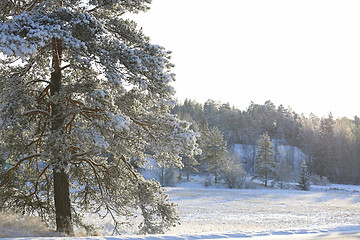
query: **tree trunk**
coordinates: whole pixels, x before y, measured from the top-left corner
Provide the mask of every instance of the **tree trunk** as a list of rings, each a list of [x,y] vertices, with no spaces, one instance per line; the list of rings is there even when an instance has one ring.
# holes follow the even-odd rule
[[[57,158],[55,162],[60,165],[54,165],[53,173],[54,183],[54,195],[55,207],[56,219],[57,231],[64,233],[70,236],[74,236],[73,228],[71,212],[71,205],[69,187],[69,178],[64,169],[67,163],[62,160],[60,155],[54,154]],[[61,67],[62,45],[62,41],[54,39],[52,40],[53,56],[53,62],[54,72],[51,73],[51,78],[50,93],[51,97],[60,92],[61,86]],[[51,117],[52,115],[51,129],[53,132],[60,131],[64,131],[62,127],[64,120],[63,112],[61,108],[61,104],[53,101],[51,104]]]
[[[69,236],[74,236],[73,227],[71,213],[71,206],[69,188],[69,183],[68,176],[63,169],[54,169],[53,175],[54,179],[54,195],[56,215],[56,219],[57,231],[64,233]]]

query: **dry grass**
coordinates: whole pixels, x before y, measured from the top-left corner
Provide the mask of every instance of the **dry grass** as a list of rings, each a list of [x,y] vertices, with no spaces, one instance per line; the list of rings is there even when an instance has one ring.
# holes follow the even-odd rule
[[[55,237],[60,236],[58,233],[50,229],[42,222],[38,218],[19,215],[12,214],[10,213],[0,212],[0,238],[29,237]]]

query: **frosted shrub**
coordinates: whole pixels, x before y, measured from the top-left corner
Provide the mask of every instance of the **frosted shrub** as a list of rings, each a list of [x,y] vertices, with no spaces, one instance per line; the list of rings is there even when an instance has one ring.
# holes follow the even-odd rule
[[[204,185],[206,187],[208,187],[212,185],[211,177],[209,176],[205,178]]]
[[[313,185],[317,185],[326,186],[330,185],[330,182],[326,176],[322,176],[322,177],[318,175],[315,174],[311,176],[311,182]]]
[[[243,169],[242,164],[241,162],[237,161],[236,156],[230,156],[232,157],[228,160],[228,164],[224,165],[221,169],[220,171],[220,175],[223,179],[228,188],[244,188],[246,187],[247,175],[246,171]]]

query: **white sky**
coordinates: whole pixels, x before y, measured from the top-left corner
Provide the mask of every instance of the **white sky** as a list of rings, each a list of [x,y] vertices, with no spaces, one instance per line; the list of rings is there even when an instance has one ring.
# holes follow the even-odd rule
[[[134,17],[138,24],[151,39],[152,43],[161,45],[172,51],[172,61],[176,66],[174,70],[177,76],[177,81],[174,85],[177,97],[181,100],[188,98],[204,103],[208,98],[230,103],[245,111],[251,100],[260,104],[270,99],[276,105],[290,106],[298,113],[314,113],[320,117],[332,112],[335,117],[360,115],[359,105],[360,75],[360,0],[206,0],[153,0],[151,11]]]

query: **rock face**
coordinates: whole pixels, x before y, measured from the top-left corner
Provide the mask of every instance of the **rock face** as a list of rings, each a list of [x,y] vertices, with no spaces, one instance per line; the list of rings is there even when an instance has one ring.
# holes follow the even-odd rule
[[[284,163],[292,169],[294,173],[299,173],[301,170],[301,165],[303,161],[308,159],[309,157],[298,148],[294,146],[277,144],[275,141],[274,147],[275,155],[275,159],[279,164]],[[234,144],[231,151],[239,157],[243,163],[245,168],[247,172],[252,173],[254,169],[254,166],[257,149],[257,146],[251,145],[238,144]]]

